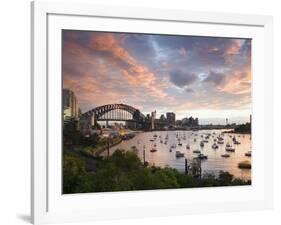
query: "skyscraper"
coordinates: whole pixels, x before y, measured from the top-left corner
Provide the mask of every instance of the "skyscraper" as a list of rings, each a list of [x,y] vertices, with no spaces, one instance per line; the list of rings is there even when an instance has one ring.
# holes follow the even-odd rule
[[[74,118],[74,119],[78,119],[80,111],[77,98],[76,97],[73,91],[72,91],[68,89],[63,89],[63,106],[64,116],[64,120]]]
[[[155,111],[151,113],[151,128],[152,130],[155,129],[155,121],[156,115],[156,111]]]
[[[171,112],[167,112],[166,114],[167,120],[168,123],[172,125],[175,125],[176,117],[175,113]]]

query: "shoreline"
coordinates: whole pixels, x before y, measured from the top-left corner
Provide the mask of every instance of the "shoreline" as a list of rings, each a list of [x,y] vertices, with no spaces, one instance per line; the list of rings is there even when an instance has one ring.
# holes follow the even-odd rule
[[[99,157],[101,153],[102,153],[108,149],[109,147],[109,149],[121,143],[122,141],[122,139],[119,140],[119,141],[108,146],[107,145],[101,148],[102,149],[97,149],[93,154],[94,157]]]
[[[246,134],[251,135],[251,132],[237,132],[233,130],[234,131],[226,131],[222,133],[231,134],[238,134],[245,135]]]

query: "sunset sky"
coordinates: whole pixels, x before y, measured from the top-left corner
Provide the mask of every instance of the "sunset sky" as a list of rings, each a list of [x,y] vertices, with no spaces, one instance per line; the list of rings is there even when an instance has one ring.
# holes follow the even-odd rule
[[[89,110],[97,106],[113,103],[124,103],[139,109],[145,114],[157,110],[157,117],[171,111],[176,112],[176,120],[188,116],[198,117],[201,122],[220,123],[229,117],[231,122],[247,122],[251,113],[251,40],[247,39],[214,38],[209,37],[154,35],[119,33],[91,32],[79,31],[63,31],[63,86],[74,91],[78,99],[82,112]]]

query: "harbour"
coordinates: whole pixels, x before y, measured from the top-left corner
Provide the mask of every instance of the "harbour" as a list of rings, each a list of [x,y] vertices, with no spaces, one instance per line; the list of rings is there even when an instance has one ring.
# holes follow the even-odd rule
[[[201,163],[202,175],[205,173],[218,175],[220,171],[226,171],[238,178],[245,180],[251,179],[251,170],[249,166],[244,168],[239,167],[239,163],[246,162],[251,166],[251,139],[250,134],[242,134],[226,133],[230,130],[202,130],[198,131],[157,131],[136,133],[135,137],[129,140],[123,141],[109,149],[109,154],[113,154],[118,148],[127,151],[135,151],[139,158],[146,161],[150,166],[167,167],[174,168],[180,172],[185,172],[185,159],[187,159],[187,163],[191,164],[194,159],[199,158]],[[105,156],[108,154],[105,150],[100,156]]]

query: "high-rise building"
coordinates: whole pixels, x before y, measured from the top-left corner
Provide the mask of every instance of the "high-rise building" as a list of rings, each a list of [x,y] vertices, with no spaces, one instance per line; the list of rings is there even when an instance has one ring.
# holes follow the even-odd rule
[[[78,119],[80,112],[81,114],[79,107],[77,98],[74,93],[74,92],[68,89],[63,89],[63,106],[64,116],[64,120],[69,119],[73,119],[71,118]]]
[[[166,119],[164,115],[165,114],[162,114],[159,119],[161,123],[162,122],[165,122],[166,120]]]
[[[155,129],[155,123],[156,115],[156,111],[155,111],[151,113],[151,128],[152,130]]]
[[[176,116],[175,113],[171,112],[167,112],[166,114],[167,122],[172,125],[175,125],[176,120]]]

